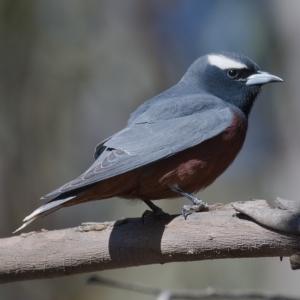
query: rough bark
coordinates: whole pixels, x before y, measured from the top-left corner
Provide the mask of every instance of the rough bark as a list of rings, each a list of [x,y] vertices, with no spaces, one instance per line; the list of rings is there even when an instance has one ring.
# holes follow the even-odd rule
[[[167,216],[157,219],[147,215],[143,223],[141,218],[127,219],[114,222],[98,223],[86,223],[76,228],[52,231],[33,232],[0,240],[1,263],[0,268],[0,283],[27,280],[58,277],[88,272],[152,264],[227,258],[262,257],[276,257],[291,256],[300,252],[300,236],[293,234],[268,229],[259,225],[243,214],[238,214],[231,204],[215,205],[209,212],[194,213],[184,220],[182,216]],[[255,208],[270,209],[266,202],[262,200],[247,202]]]

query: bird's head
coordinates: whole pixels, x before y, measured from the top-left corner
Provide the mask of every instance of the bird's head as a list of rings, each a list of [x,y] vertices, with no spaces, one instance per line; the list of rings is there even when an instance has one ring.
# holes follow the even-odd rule
[[[278,82],[283,81],[282,79],[269,73],[261,71],[258,65],[248,58],[240,54],[232,53],[221,53],[217,54],[213,53],[202,57],[195,61],[189,69],[181,81],[192,84],[195,87],[201,92],[210,94],[219,98],[236,106],[242,110],[246,116],[248,116],[255,100],[260,91],[262,85],[273,82]]]

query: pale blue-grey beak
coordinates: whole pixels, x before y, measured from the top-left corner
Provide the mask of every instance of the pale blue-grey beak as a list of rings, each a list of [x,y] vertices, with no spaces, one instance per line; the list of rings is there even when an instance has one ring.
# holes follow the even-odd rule
[[[249,76],[246,80],[246,85],[262,85],[273,82],[280,82],[284,81],[280,78],[267,72],[258,71],[257,73]]]

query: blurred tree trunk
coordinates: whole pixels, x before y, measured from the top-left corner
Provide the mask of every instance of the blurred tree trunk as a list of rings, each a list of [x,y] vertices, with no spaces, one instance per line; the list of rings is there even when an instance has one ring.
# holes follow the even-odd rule
[[[300,135],[298,134],[300,126],[300,83],[300,42],[299,35],[300,19],[298,15],[300,8],[300,2],[296,0],[292,0],[287,2],[283,1],[275,1],[273,8],[276,22],[273,23],[276,27],[279,50],[278,58],[281,62],[281,71],[280,75],[283,79],[287,78],[279,91],[280,95],[277,97],[277,101],[274,107],[274,112],[277,118],[275,125],[277,125],[276,131],[279,142],[278,152],[274,164],[274,171],[276,170],[273,180],[273,190],[275,194],[282,194],[291,199],[297,199],[299,194],[300,162],[299,156],[300,146]]]
[[[30,71],[32,56],[37,37],[37,32],[33,17],[34,1],[11,0],[1,1],[0,8],[0,51],[1,55],[0,82],[0,144],[1,142],[0,171],[0,211],[5,212],[1,214],[0,223],[0,234],[3,235],[7,226],[13,226],[16,217],[15,213],[19,210],[15,207],[15,198],[20,200],[19,208],[21,208],[29,195],[28,190],[34,188],[32,183],[26,180],[25,174],[28,172],[28,162],[34,160],[34,148],[37,152],[37,146],[33,142],[35,134],[29,126],[38,124],[27,124],[26,120],[33,118],[31,112],[35,108],[24,99],[24,91],[27,87],[27,77]],[[27,153],[32,153],[32,157],[24,157]],[[38,179],[33,177],[32,182]]]

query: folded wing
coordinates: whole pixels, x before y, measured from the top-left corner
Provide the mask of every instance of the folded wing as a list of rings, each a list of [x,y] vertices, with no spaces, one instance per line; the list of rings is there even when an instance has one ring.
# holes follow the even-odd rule
[[[170,118],[164,110],[164,118],[159,118],[155,120],[155,116],[151,117],[148,115],[142,116],[134,123],[128,126],[118,133],[103,142],[96,148],[97,158],[93,165],[83,174],[76,179],[70,182],[41,199],[56,200],[72,196],[78,191],[79,192],[87,186],[98,182],[121,174],[170,156],[199,144],[219,134],[232,124],[233,114],[230,108],[225,105],[214,105],[214,103],[207,105],[208,101],[205,101],[205,105],[194,105],[194,110],[186,109],[186,113],[177,106],[177,114],[170,112]],[[196,98],[193,103],[198,99]]]

